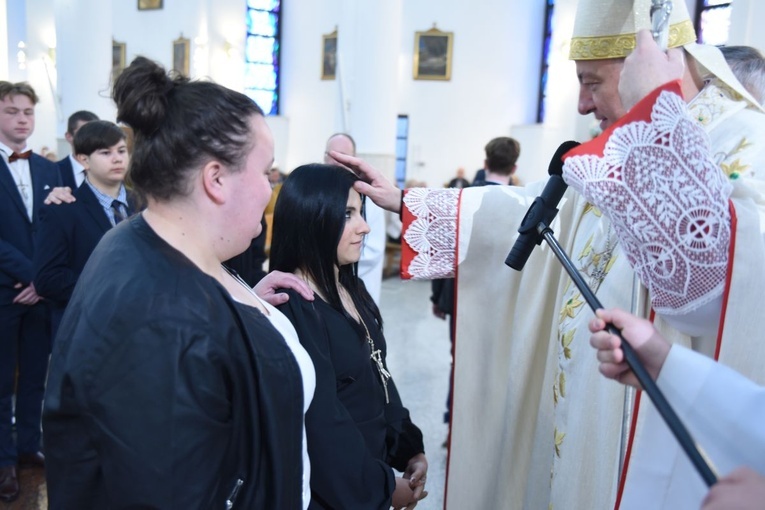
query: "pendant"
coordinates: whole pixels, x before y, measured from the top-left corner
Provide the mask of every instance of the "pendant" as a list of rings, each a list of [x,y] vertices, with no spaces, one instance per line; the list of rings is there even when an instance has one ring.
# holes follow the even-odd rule
[[[376,351],[370,337],[370,346],[372,349],[371,358],[377,366],[378,371],[384,388],[386,405],[389,403],[389,395],[387,385],[387,381],[391,377],[390,373],[386,370],[382,361],[381,352],[378,348]]]

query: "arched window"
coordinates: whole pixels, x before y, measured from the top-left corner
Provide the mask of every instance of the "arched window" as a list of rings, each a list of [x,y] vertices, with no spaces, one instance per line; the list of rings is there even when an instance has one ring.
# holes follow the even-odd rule
[[[695,27],[698,38],[698,42],[718,46],[726,44],[729,37],[732,3],[732,1],[716,0],[697,0],[696,17]]]
[[[245,45],[245,93],[257,103],[264,111],[266,115],[277,115],[279,111],[280,34],[280,0],[247,0],[247,33]]]

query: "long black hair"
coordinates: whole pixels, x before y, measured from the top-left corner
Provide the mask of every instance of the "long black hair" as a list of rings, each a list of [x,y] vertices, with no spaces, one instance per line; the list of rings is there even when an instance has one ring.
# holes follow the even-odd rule
[[[382,328],[382,319],[378,308],[361,281],[355,274],[355,264],[340,265],[337,256],[337,248],[345,227],[346,219],[345,213],[349,194],[353,184],[358,179],[352,172],[339,166],[319,164],[309,164],[297,168],[287,178],[282,186],[275,206],[270,254],[270,270],[293,272],[299,269],[310,277],[331,306],[349,318],[351,317],[342,305],[334,274],[336,266],[339,271],[339,282],[347,290],[360,313],[363,308],[372,313],[379,327]]]

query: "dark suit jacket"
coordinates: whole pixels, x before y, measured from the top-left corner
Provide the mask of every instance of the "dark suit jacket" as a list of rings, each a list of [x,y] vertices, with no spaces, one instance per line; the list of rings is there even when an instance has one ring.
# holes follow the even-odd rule
[[[62,185],[70,187],[70,189],[75,190],[77,189],[77,186],[73,171],[71,159],[67,156],[55,164],[58,166],[61,177]]]
[[[91,254],[102,237],[112,226],[105,212],[87,183],[83,183],[74,193],[76,201],[70,204],[52,205],[45,206],[40,210],[39,225],[35,233],[34,280],[37,293],[52,302],[54,331],[59,322],[77,281]]]
[[[33,237],[39,210],[52,187],[61,186],[60,174],[55,164],[34,153],[29,160],[34,201],[33,222],[29,219],[22,199],[9,168],[0,158],[0,305],[10,305],[20,290],[13,287],[19,282],[27,286],[33,279],[34,273],[33,264],[34,244]]]

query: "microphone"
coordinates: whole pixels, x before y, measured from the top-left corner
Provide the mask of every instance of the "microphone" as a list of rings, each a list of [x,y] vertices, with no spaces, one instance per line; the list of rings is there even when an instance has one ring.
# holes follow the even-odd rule
[[[562,158],[566,153],[581,144],[575,141],[566,141],[560,145],[551,159],[548,169],[549,179],[540,196],[536,198],[526,213],[518,230],[520,234],[504,263],[516,271],[521,271],[533,250],[535,245],[539,245],[544,238],[541,234],[537,232],[537,227],[541,221],[548,227],[558,212],[557,206],[568,186],[562,177],[563,162]]]

